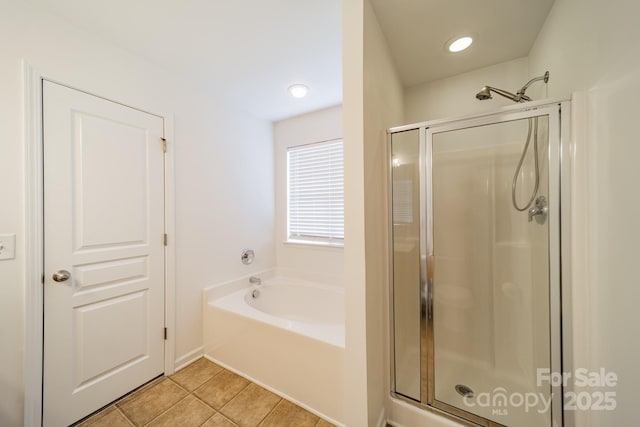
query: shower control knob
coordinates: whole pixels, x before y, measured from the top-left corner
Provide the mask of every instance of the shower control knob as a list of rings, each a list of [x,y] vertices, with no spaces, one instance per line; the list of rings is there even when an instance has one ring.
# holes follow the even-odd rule
[[[546,220],[548,213],[548,204],[546,199],[543,195],[536,198],[534,206],[528,210],[528,221],[531,222],[535,216],[537,224],[543,224]]]
[[[254,260],[255,256],[254,251],[250,249],[246,249],[242,251],[241,256],[241,262],[246,265],[247,265],[251,264]]]

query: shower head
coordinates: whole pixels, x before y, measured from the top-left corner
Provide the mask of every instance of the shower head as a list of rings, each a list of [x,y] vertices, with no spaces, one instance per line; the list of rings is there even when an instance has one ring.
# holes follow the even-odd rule
[[[484,86],[476,95],[477,100],[481,100],[492,99],[491,92],[494,92],[515,102],[523,102],[528,101],[531,99],[523,94],[514,94],[505,90],[500,89],[489,86]]]
[[[525,92],[530,85],[535,82],[542,80],[547,83],[549,79],[549,72],[547,71],[543,76],[537,77],[532,79],[528,82],[515,94],[502,89],[496,88],[489,86],[484,86],[476,95],[476,99],[481,100],[492,99],[491,92],[496,93],[517,103],[531,101],[531,98],[526,95],[525,96]]]
[[[487,86],[485,86],[476,94],[476,98],[479,100],[483,100],[490,99],[492,98],[490,91],[491,88]]]

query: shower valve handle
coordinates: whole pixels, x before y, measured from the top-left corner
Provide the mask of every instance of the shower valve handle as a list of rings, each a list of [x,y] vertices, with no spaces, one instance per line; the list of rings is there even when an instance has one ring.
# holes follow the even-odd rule
[[[545,222],[548,212],[548,204],[546,199],[543,195],[536,198],[534,206],[528,210],[528,221],[531,222],[535,216],[536,220],[539,224],[543,224]]]

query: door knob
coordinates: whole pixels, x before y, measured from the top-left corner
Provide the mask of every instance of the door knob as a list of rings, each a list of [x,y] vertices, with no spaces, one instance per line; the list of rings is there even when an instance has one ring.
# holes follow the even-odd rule
[[[66,281],[70,278],[71,274],[68,271],[64,270],[59,270],[54,273],[52,277],[55,282],[62,282]]]

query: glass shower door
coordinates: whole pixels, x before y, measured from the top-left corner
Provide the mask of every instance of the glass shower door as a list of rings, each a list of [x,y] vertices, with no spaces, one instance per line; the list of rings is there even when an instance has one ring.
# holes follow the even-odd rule
[[[527,117],[487,124],[457,124],[427,129],[426,147],[427,165],[427,240],[430,313],[429,334],[429,404],[485,425],[538,427],[551,425],[551,387],[538,381],[538,369],[551,370],[549,214],[549,192],[549,115],[542,115],[535,118]],[[529,144],[522,165],[518,167],[528,136]],[[534,150],[539,154],[536,166]],[[541,211],[531,211],[537,205]]]

